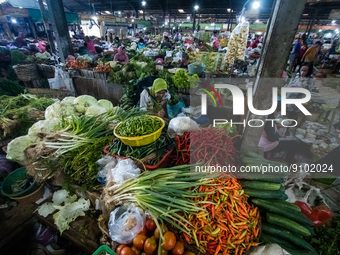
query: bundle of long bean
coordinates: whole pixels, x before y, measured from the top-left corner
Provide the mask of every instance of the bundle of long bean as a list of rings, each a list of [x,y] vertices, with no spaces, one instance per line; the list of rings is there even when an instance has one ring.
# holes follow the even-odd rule
[[[201,185],[208,185],[213,179],[198,179],[199,175],[190,172],[190,165],[186,165],[174,168],[159,169],[152,172],[148,171],[144,172],[135,179],[131,179],[125,182],[120,186],[109,183],[106,188],[106,193],[109,197],[105,199],[107,207],[121,205],[127,202],[135,203],[141,208],[149,212],[156,222],[167,222],[188,235],[191,235],[189,226],[191,223],[179,214],[179,212],[194,213],[205,210],[193,204],[191,198],[199,198],[206,193],[193,192],[190,188],[197,188]]]
[[[203,210],[190,214],[186,214],[185,218],[190,224],[184,223],[189,227],[194,239],[185,233],[183,235],[184,240],[188,243],[197,245],[198,249],[204,254],[233,254],[240,255],[246,253],[251,247],[259,245],[256,241],[259,233],[259,213],[256,207],[250,206],[247,202],[247,197],[243,191],[240,183],[234,178],[219,178],[209,185],[201,185],[195,192],[207,194],[203,197],[194,198],[195,204]]]

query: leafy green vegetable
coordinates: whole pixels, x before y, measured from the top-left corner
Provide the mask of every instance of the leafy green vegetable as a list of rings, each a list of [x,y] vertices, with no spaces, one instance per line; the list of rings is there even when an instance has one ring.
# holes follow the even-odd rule
[[[339,247],[340,239],[340,217],[339,216],[335,217],[334,217],[330,223],[323,227],[317,228],[315,228],[315,236],[311,238],[310,237],[310,242],[313,247],[315,248],[319,255],[339,255],[340,253],[340,245]]]
[[[24,87],[20,85],[17,81],[14,81],[6,79],[0,79],[0,95],[16,96],[20,94],[24,93]]]
[[[28,147],[37,142],[37,140],[31,139],[33,138],[27,135],[28,136],[22,136],[15,139],[10,142],[7,147],[7,154],[6,158],[8,159],[22,164],[24,160],[24,150]]]
[[[43,111],[49,106],[53,104],[54,102],[55,104],[55,100],[48,98],[43,97],[41,98],[37,98],[33,100],[31,100],[30,106],[36,109]]]
[[[14,65],[23,64],[25,61],[27,57],[26,56],[22,51],[18,50],[12,50],[11,53],[11,64]]]
[[[227,122],[229,123],[224,124],[220,124],[216,125],[216,128],[224,130],[228,136],[232,137],[238,134],[236,125],[231,126],[231,123]]]
[[[61,233],[69,228],[69,224],[74,221],[77,217],[81,216],[85,216],[85,211],[88,211],[90,207],[90,201],[83,198],[80,198],[77,202],[77,195],[72,196],[65,190],[59,190],[54,193],[53,198],[53,203],[49,202],[44,204],[38,208],[38,212],[41,216],[46,217],[51,214],[55,211],[58,210],[53,216],[54,221],[58,229]]]
[[[172,77],[175,87],[176,87],[180,89],[188,89],[194,87],[195,87],[200,83],[200,79],[197,74],[196,74],[192,76],[188,75],[184,69],[181,69],[176,72],[176,74]]]

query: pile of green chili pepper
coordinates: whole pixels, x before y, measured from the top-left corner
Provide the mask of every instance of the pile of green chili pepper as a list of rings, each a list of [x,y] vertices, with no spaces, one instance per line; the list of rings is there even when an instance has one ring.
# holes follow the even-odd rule
[[[161,151],[165,152],[164,151],[165,148],[174,143],[174,141],[165,133],[167,132],[163,132],[159,139],[158,139],[154,142],[148,145],[139,147],[133,147],[123,144],[120,139],[116,138],[113,142],[109,149],[110,155],[117,155],[123,157],[130,157],[138,159],[142,159],[151,154],[155,152],[156,153],[156,157],[151,159],[148,163],[153,163],[157,162],[161,159],[164,154],[159,152]]]
[[[136,116],[138,117],[133,117],[128,119],[122,123],[117,127],[116,132],[119,136],[126,137],[137,137],[151,134],[161,128],[162,124],[162,122],[157,118],[150,116]]]

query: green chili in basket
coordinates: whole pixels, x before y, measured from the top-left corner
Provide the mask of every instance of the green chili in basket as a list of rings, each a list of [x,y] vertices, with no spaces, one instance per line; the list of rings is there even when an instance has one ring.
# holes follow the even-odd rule
[[[137,137],[151,134],[161,128],[162,124],[161,120],[157,118],[150,116],[137,116],[128,119],[122,123],[117,127],[116,132],[119,136],[126,137]]]

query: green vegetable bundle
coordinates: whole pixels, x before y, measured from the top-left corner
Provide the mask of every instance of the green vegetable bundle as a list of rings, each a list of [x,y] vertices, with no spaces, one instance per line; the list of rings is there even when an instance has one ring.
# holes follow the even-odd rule
[[[197,173],[190,173],[190,164],[166,169],[159,169],[151,172],[146,170],[135,179],[131,179],[126,181],[120,186],[109,183],[106,188],[106,195],[105,200],[108,207],[121,205],[125,203],[134,203],[141,208],[149,212],[152,217],[160,229],[159,222],[167,222],[179,230],[190,235],[192,235],[188,226],[192,224],[182,216],[179,212],[190,213],[195,214],[203,209],[193,203],[191,199],[207,195],[203,193],[196,192],[200,185],[207,185],[211,184],[213,179],[206,178],[200,179],[201,175]]]
[[[11,64],[14,65],[23,64],[26,60],[27,57],[22,51],[18,50],[12,50],[11,53]]]
[[[24,87],[23,87],[16,81],[14,81],[6,79],[0,79],[0,95],[16,96],[22,93],[24,93]]]
[[[173,82],[175,86],[176,87],[180,89],[188,89],[191,87],[195,87],[199,84],[200,80],[197,74],[196,74],[192,76],[188,75],[184,69],[179,69],[173,77],[172,75]]]
[[[128,119],[119,125],[116,130],[117,135],[124,137],[137,137],[151,134],[160,129],[162,125],[162,122],[157,118],[150,116],[137,116],[139,117],[135,117]]]
[[[129,157],[137,159],[142,159],[155,152],[159,150],[168,146],[173,143],[173,140],[168,136],[166,132],[163,132],[166,134],[161,135],[161,137],[154,142],[148,145],[139,147],[133,147],[123,144],[120,139],[115,139],[112,145],[110,146],[109,151],[111,155],[118,155],[122,157]]]

